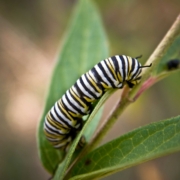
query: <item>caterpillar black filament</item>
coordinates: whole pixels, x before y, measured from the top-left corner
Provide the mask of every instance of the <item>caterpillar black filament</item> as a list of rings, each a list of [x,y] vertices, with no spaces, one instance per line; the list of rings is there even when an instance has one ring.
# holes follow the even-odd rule
[[[132,58],[128,56],[122,55],[116,55],[101,61],[97,64],[90,70],[81,76],[75,83],[55,104],[51,109],[45,118],[44,129],[45,134],[47,138],[52,144],[55,148],[59,148],[67,150],[69,146],[78,133],[81,129],[83,124],[82,116],[89,114],[92,110],[91,103],[102,96],[104,92],[111,88],[122,88],[126,82],[130,88],[140,82],[141,76],[142,68],[146,67],[150,67],[152,65],[143,66],[138,62],[137,58]]]

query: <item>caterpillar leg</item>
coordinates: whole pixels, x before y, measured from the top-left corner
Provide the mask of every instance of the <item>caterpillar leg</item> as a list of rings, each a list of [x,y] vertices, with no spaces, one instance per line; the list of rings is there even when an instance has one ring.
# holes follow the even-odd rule
[[[76,148],[77,149],[82,149],[86,144],[85,136],[82,136]],[[72,143],[71,141],[69,144],[68,143],[64,149],[66,153],[67,153]]]
[[[77,149],[79,149],[83,148],[86,144],[86,140],[84,135],[83,135],[80,140],[78,144]]]

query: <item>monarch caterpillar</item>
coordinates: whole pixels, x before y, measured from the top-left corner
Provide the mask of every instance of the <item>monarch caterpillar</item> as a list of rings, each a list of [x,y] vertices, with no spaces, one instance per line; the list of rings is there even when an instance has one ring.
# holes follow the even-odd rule
[[[48,113],[45,118],[44,129],[45,134],[47,138],[52,144],[56,148],[67,150],[73,140],[81,129],[83,124],[82,116],[89,114],[92,110],[92,104],[95,100],[100,98],[104,93],[106,91],[111,88],[123,88],[125,82],[131,88],[135,85],[139,83],[141,76],[142,68],[151,66],[151,64],[147,66],[141,66],[137,59],[141,57],[133,58],[128,56],[122,55],[116,55],[101,61],[97,64],[90,70],[81,76],[70,89],[66,91],[62,98],[58,100]],[[84,142],[83,137],[79,143],[81,146]]]

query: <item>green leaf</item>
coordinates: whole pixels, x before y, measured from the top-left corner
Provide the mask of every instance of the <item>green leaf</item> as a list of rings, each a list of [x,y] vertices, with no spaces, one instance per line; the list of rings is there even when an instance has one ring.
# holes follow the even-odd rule
[[[66,90],[70,88],[80,76],[82,74],[93,67],[97,63],[108,56],[108,51],[107,40],[105,34],[98,12],[96,8],[92,2],[88,0],[79,0],[74,14],[68,30],[66,34],[66,37],[57,61],[53,74],[47,98],[43,114],[39,125],[38,132],[38,142],[39,154],[42,162],[44,166],[49,172],[53,174],[58,165],[64,158],[64,154],[62,151],[54,149],[50,143],[46,139],[43,130],[44,117],[57,100],[64,94]],[[93,126],[93,130],[97,127]]]
[[[180,116],[171,119],[153,123],[135,130],[120,137],[104,145],[93,151],[87,155],[80,161],[75,165],[72,171],[72,176],[71,180],[90,179],[97,179],[125,169],[132,166],[136,165],[149,160],[169,154],[173,153],[180,150]]]

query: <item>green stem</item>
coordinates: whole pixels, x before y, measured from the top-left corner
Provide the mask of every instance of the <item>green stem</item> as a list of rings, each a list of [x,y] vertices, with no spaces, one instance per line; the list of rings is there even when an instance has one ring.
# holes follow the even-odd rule
[[[175,21],[167,33],[159,44],[155,50],[149,58],[146,63],[146,65],[153,63],[151,68],[147,68],[143,69],[142,76],[143,77],[141,83],[140,83],[135,87],[134,88],[130,93],[129,97],[132,99],[134,99],[134,98],[138,92],[140,88],[141,87],[143,82],[148,78],[157,66],[164,55],[166,54],[167,50],[175,40],[180,34],[180,14],[176,19]]]

